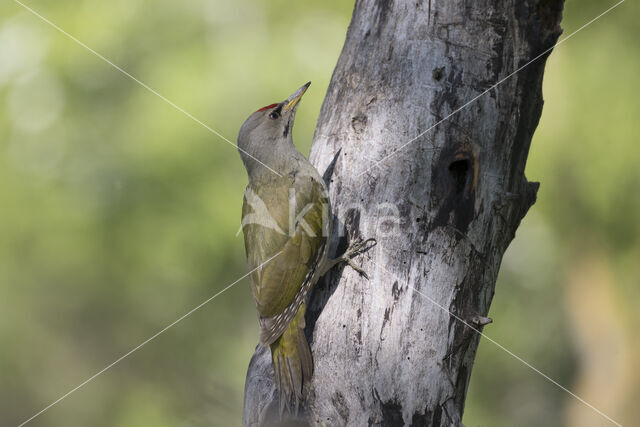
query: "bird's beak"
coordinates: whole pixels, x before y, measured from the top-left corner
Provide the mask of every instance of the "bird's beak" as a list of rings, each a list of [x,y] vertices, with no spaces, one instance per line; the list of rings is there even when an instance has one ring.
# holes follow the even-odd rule
[[[288,111],[293,110],[298,103],[309,86],[310,86],[311,82],[309,82],[300,88],[293,94],[284,102],[284,111]]]

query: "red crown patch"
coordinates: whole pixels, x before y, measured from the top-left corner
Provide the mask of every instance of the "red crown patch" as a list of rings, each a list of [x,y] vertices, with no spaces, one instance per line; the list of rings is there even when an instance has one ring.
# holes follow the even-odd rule
[[[263,111],[268,110],[277,106],[279,104],[275,103],[274,103],[261,108],[255,112],[259,112]]]

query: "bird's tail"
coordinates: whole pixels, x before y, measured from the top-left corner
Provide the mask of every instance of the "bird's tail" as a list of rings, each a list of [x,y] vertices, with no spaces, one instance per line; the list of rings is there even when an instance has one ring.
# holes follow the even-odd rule
[[[302,304],[284,332],[271,346],[276,387],[278,391],[280,402],[280,411],[282,415],[285,405],[292,414],[296,415],[303,396],[304,387],[311,377],[312,373],[312,360],[309,345],[304,334],[305,322],[304,318],[305,312],[305,304]]]

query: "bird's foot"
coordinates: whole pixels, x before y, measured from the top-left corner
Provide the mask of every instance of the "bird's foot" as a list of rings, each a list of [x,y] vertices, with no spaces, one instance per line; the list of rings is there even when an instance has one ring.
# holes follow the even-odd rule
[[[329,261],[325,272],[337,264],[344,262],[361,275],[367,279],[369,278],[367,273],[353,261],[353,258],[358,255],[367,251],[377,244],[376,239],[372,238],[364,240],[359,240],[351,244],[343,254],[336,258]]]
[[[356,256],[361,253],[366,252],[377,244],[377,240],[374,238],[370,238],[365,240],[359,240],[351,244],[343,254],[342,257],[347,257],[351,258]],[[370,242],[372,244],[369,246]]]
[[[350,258],[342,258],[342,261],[347,263],[350,267],[360,274],[363,277],[368,280],[369,278],[368,274],[359,266],[353,262],[354,261]]]

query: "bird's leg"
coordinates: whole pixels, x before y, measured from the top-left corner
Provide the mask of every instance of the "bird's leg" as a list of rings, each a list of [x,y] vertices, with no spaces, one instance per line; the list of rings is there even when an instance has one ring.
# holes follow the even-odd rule
[[[322,268],[320,276],[324,275],[325,273],[336,265],[343,262],[347,264],[365,278],[368,279],[367,273],[359,266],[354,263],[352,258],[368,250],[376,244],[376,239],[370,237],[369,239],[357,241],[350,245],[344,253],[336,258],[327,260]],[[369,243],[373,243],[374,245],[368,246]]]

